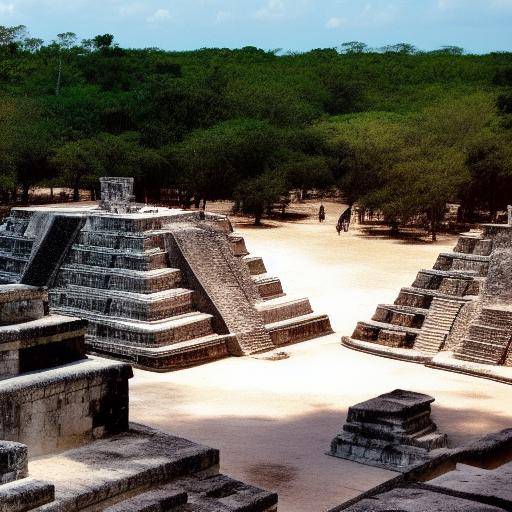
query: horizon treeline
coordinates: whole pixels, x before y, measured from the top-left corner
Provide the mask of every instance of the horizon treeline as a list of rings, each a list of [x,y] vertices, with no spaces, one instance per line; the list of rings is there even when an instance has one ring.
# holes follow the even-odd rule
[[[126,49],[119,47],[109,33],[79,42],[74,32],[61,33],[50,44],[29,35],[25,27],[0,27],[0,196],[3,203],[28,202],[30,189],[36,186],[65,186],[73,189],[75,200],[81,187],[97,190],[99,176],[110,175],[135,176],[137,197],[159,201],[163,189],[176,189],[183,206],[208,200],[233,199],[237,207],[259,218],[274,205],[285,202],[290,190],[341,191],[348,201],[381,213],[395,227],[422,218],[434,237],[447,201],[461,202],[461,221],[471,221],[481,210],[494,217],[512,198],[512,52],[499,52],[482,55],[466,55],[460,47],[447,47],[425,53],[404,42],[375,51],[358,42],[341,43],[340,47],[285,54],[248,47],[233,50],[216,48],[174,53],[157,49]]]

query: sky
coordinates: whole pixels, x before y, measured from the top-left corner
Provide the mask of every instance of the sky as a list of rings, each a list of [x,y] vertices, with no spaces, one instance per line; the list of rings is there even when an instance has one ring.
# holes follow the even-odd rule
[[[74,31],[81,39],[104,33],[113,33],[120,46],[133,48],[156,47],[168,50],[195,49],[205,47],[226,47],[231,48],[249,46],[287,51],[305,51],[315,48],[335,48],[347,41],[363,41],[373,48],[403,42],[411,43],[423,50],[435,49],[445,45],[461,46],[469,53],[481,53],[512,50],[512,0],[0,0],[0,25],[26,25],[32,36],[50,41],[60,32]]]

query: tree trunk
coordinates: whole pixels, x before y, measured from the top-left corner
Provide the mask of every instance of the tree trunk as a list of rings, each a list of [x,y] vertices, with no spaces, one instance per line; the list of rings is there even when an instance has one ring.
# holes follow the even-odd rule
[[[259,226],[260,224],[261,226],[261,220],[263,212],[263,211],[262,207],[261,209],[257,209],[255,213],[255,225]]]

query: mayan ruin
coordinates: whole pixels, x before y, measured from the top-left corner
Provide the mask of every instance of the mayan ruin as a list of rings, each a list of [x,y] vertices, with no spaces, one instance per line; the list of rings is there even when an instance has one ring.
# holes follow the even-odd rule
[[[261,258],[249,256],[243,238],[234,234],[227,218],[207,213],[202,220],[199,214],[135,204],[133,200],[133,179],[103,178],[100,208],[15,208],[0,228],[0,277],[3,283],[20,283],[49,287],[51,312],[88,319],[86,342],[89,352],[121,359],[157,371],[172,370],[235,355],[255,354],[331,333],[328,316],[314,314],[308,299],[287,299],[279,279],[268,275]]]
[[[79,2],[0,0],[0,512],[512,512],[512,0],[316,0],[189,0],[123,0]]]
[[[420,270],[411,286],[402,288],[393,305],[378,305],[372,320],[359,322],[351,337],[343,337],[343,342],[346,346],[371,353],[423,363],[435,368],[442,368],[512,382],[512,349],[512,305],[510,292],[512,281],[511,265],[512,249],[512,226],[510,218],[509,223],[484,225],[481,232],[471,232],[460,237],[452,253],[440,253],[432,270]]]

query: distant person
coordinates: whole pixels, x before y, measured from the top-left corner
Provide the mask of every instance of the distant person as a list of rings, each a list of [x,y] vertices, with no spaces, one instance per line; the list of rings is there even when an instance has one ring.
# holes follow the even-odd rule
[[[319,221],[321,224],[325,219],[325,209],[323,205],[323,203],[320,207],[318,215]]]
[[[336,226],[336,230],[338,233],[339,236],[341,232],[342,231],[346,232],[348,231],[351,219],[352,212],[352,208],[348,207],[340,216]]]

